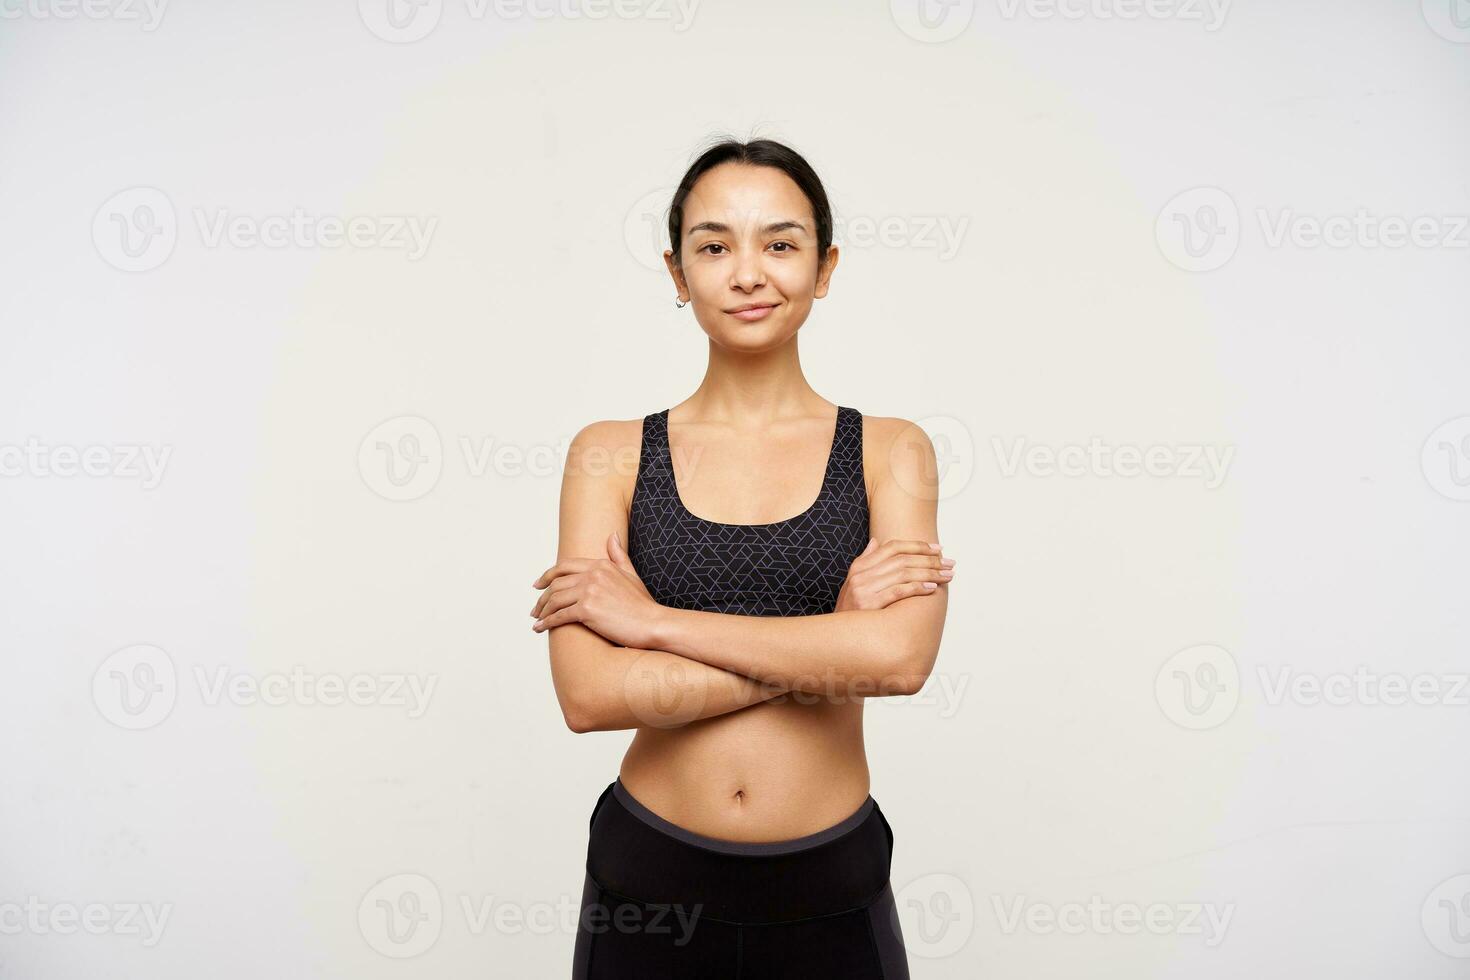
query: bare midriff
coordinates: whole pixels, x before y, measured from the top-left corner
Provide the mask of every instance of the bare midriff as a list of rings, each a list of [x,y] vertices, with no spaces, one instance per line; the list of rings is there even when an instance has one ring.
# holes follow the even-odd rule
[[[870,786],[863,736],[863,700],[835,702],[828,695],[787,694],[770,701],[673,729],[639,728],[622,762],[619,777],[632,796],[660,817],[688,830],[710,837],[743,842],[784,841],[812,834],[841,822],[865,803]]]

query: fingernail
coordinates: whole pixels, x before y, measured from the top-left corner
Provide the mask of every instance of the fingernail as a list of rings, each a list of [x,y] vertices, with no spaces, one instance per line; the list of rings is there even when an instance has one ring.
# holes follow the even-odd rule
[[[953,577],[953,571],[947,569],[938,571],[938,577],[947,580]]]
[[[539,630],[543,624],[543,620],[537,619],[532,625],[533,630]]]
[[[941,544],[937,543],[929,543],[929,547],[933,550],[937,551],[941,550]]]
[[[941,566],[947,568],[953,567],[955,564],[955,559],[945,558],[941,560]]]
[[[937,584],[933,582],[924,582],[923,587],[928,590],[932,590],[937,588]]]

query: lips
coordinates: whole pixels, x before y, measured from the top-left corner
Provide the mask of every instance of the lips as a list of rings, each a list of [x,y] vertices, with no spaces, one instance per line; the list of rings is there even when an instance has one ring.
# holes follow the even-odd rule
[[[731,315],[746,322],[762,319],[776,308],[776,304],[744,304],[726,312]]]

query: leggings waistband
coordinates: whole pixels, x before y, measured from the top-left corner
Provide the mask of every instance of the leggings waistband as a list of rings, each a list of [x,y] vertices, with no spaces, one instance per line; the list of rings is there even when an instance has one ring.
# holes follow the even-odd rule
[[[786,922],[862,909],[878,898],[888,882],[892,851],[892,830],[871,795],[851,816],[819,832],[787,841],[745,843],[703,836],[655,815],[615,779],[599,798],[590,823],[587,872],[599,887],[615,895],[648,905],[698,907],[708,919],[751,924]]]

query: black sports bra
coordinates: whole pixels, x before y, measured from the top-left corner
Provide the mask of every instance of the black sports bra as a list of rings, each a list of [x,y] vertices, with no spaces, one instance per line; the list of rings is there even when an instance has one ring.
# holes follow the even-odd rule
[[[668,409],[644,417],[640,461],[629,515],[628,554],[644,584],[657,602],[671,607],[750,615],[808,615],[832,612],[852,561],[863,551],[869,538],[869,509],[863,469],[862,413],[840,406],[821,490],[811,507],[797,516],[774,523],[754,525],[727,524],[700,519],[685,508],[675,483],[668,441]]]

